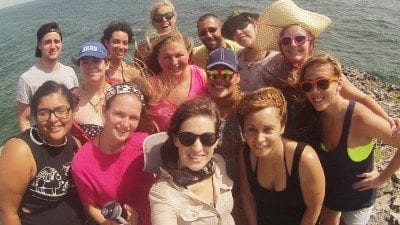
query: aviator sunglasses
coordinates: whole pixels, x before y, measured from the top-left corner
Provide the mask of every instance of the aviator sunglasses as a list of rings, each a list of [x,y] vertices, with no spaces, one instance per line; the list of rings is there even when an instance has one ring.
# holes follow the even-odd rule
[[[222,76],[225,80],[230,81],[235,73],[234,71],[227,69],[209,69],[206,71],[207,77],[211,80],[215,80],[217,75],[218,75]]]
[[[336,77],[331,77],[327,78],[320,78],[315,80],[309,81],[304,81],[300,83],[300,88],[301,86],[302,91],[306,93],[312,91],[312,90],[315,84],[319,90],[327,90],[329,87],[331,82],[335,81],[339,81],[340,79]]]
[[[280,40],[281,44],[286,46],[291,44],[294,41],[296,45],[300,46],[304,45],[306,41],[308,41],[312,40],[312,38],[308,36],[301,35],[297,35],[295,36],[289,36],[281,37]]]
[[[162,22],[165,17],[166,20],[170,20],[174,17],[174,13],[172,12],[166,12],[168,13],[160,14],[155,14],[153,17],[153,21],[158,22]]]
[[[216,133],[209,132],[201,134],[202,135],[195,134],[191,132],[182,132],[177,135],[178,137],[179,142],[183,145],[188,147],[193,145],[198,138],[199,138],[202,145],[208,147],[210,147],[215,144],[219,137]]]

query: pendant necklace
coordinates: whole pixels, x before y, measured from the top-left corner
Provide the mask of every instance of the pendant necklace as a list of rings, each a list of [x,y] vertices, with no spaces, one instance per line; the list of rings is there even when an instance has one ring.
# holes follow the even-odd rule
[[[89,98],[85,92],[85,86],[83,86],[83,93],[86,98],[87,98],[88,102],[92,107],[97,114],[100,111],[97,108],[103,101],[105,97],[105,95],[102,95],[102,97],[100,97],[97,103],[93,103],[90,98]],[[104,93],[105,85],[104,85],[103,89],[103,93]]]

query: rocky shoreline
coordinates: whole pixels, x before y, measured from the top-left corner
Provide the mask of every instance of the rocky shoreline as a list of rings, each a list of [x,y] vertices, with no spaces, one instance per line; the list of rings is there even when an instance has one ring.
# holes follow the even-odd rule
[[[382,105],[382,106],[389,115],[393,117],[400,117],[400,86],[398,85],[386,83],[382,82],[377,78],[357,69],[349,68],[344,68],[343,72],[355,86],[372,97]],[[399,189],[400,185],[400,171],[397,171],[396,174],[379,188],[378,195],[370,221],[367,223],[370,225],[382,225],[386,224],[393,225],[400,225],[400,193]],[[379,170],[384,169],[397,149],[378,142],[376,156],[376,164]]]

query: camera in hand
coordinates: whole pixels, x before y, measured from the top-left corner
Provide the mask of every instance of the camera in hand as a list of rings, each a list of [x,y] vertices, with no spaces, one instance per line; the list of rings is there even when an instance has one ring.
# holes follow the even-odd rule
[[[110,201],[106,203],[105,203],[101,210],[102,215],[107,219],[112,220],[125,225],[125,224],[129,224],[127,217],[127,212],[118,202],[114,201]]]

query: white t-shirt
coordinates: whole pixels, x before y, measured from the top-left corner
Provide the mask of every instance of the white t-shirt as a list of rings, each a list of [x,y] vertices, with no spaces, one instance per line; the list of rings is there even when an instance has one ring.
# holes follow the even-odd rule
[[[53,71],[48,73],[42,70],[38,64],[33,65],[30,69],[22,74],[18,81],[17,88],[17,93],[16,100],[21,103],[29,105],[30,103],[30,99],[39,87],[45,82],[51,80],[63,84],[70,89],[79,86],[78,80],[76,75],[74,71],[71,67],[58,63],[58,68]]]

